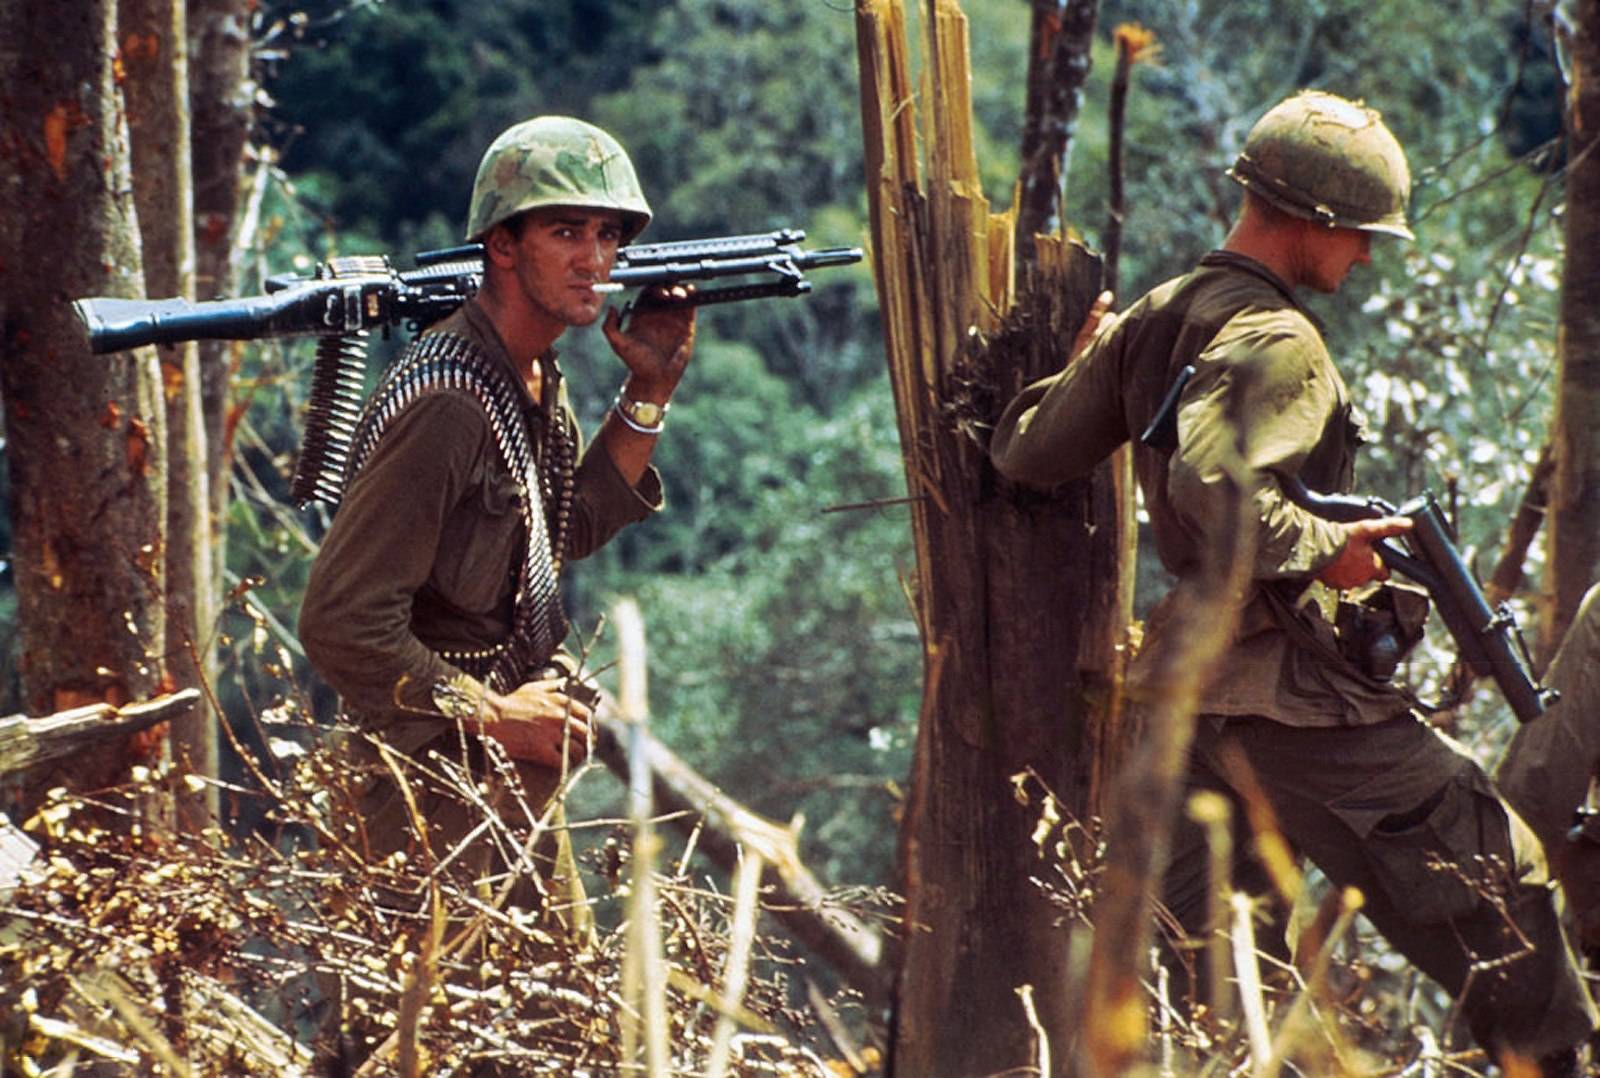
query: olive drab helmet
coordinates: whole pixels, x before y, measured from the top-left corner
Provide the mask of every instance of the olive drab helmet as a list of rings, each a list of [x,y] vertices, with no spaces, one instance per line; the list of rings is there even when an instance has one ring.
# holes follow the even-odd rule
[[[1329,93],[1305,90],[1273,107],[1255,124],[1227,175],[1280,210],[1293,216],[1339,226],[1415,239],[1405,220],[1411,177],[1403,149],[1375,110]]]
[[[480,241],[496,225],[524,211],[545,206],[570,206],[616,210],[622,214],[625,244],[645,228],[652,216],[629,158],[620,144],[605,131],[581,120],[559,116],[540,116],[514,125],[498,136],[485,152],[478,169],[471,198],[466,236],[469,241]]]

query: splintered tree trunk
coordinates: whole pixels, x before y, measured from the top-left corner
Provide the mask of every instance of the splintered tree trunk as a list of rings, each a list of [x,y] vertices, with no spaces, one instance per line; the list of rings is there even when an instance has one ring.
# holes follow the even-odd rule
[[[1023,383],[1060,367],[1059,341],[1069,341],[1098,289],[1098,263],[1056,237],[1040,237],[1038,271],[1024,275],[1027,297],[1013,310],[1013,217],[989,213],[973,156],[965,20],[954,0],[930,1],[924,87],[912,90],[902,0],[857,0],[857,25],[874,262],[909,488],[917,562],[914,596],[925,654],[924,699],[901,846],[906,906],[890,1061],[894,1074],[922,1076],[1026,1073],[1044,1058],[1018,991],[1030,985],[1051,1060],[1064,1061],[1071,1031],[1067,968],[1068,935],[1030,877],[1048,873],[1031,838],[1038,814],[1013,796],[1012,778],[1031,769],[1072,809],[1083,811],[1089,783],[1090,668],[1104,665],[1104,649],[1090,627],[1127,618],[1105,591],[1123,547],[1115,483],[1106,472],[1047,496],[1011,489],[990,468],[983,443],[1000,408]],[[926,180],[917,154],[919,102],[927,157]]]
[[[142,239],[146,290],[150,296],[193,299],[195,259],[190,154],[188,44],[183,0],[121,0],[119,31],[125,74],[124,89],[131,137],[135,195]],[[172,688],[199,688],[202,673],[194,661],[214,613],[209,482],[197,346],[192,342],[159,348],[168,432],[168,490],[166,584],[167,677]],[[216,776],[217,740],[205,706],[198,706],[174,719],[171,728],[171,752],[200,774]],[[204,797],[195,798],[180,781],[175,788],[185,828],[198,830],[214,817]]]
[[[143,296],[142,273],[130,178],[127,133],[116,84],[115,0],[89,0],[62,5],[0,0],[0,205],[0,372],[11,475],[22,690],[27,711],[40,715],[100,701],[118,704],[152,695],[161,672],[165,534],[165,426],[157,361],[151,352],[91,357],[68,301],[85,295]],[[75,760],[59,775],[37,777],[83,789],[113,780],[127,763],[126,753],[111,750]]]
[[[1600,291],[1600,5],[1593,0],[1572,6],[1575,19],[1568,37],[1573,82],[1567,106],[1568,164],[1566,177],[1565,252],[1558,334],[1559,371],[1555,424],[1552,442],[1555,470],[1550,499],[1548,612],[1541,638],[1543,655],[1553,656],[1589,585],[1600,575],[1600,304],[1595,303]]]

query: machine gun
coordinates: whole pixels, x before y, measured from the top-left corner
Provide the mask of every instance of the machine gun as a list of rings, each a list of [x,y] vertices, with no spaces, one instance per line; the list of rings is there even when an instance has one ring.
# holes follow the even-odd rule
[[[241,340],[308,335],[320,338],[308,396],[306,425],[290,496],[300,506],[316,500],[336,501],[366,393],[367,338],[372,330],[402,325],[415,333],[452,313],[477,292],[483,279],[483,248],[479,243],[417,254],[415,270],[396,271],[385,256],[338,257],[320,265],[311,276],[280,275],[267,279],[265,295],[204,302],[86,298],[72,304],[87,330],[91,351],[100,354],[192,340]],[[860,248],[803,249],[804,231],[786,228],[768,233],[623,247],[606,282],[597,282],[597,293],[735,277],[755,279],[696,291],[682,299],[646,298],[645,303],[702,305],[809,293],[808,270],[856,263],[864,257]]]
[[[1324,519],[1343,523],[1394,515],[1410,519],[1413,528],[1403,536],[1405,551],[1385,540],[1374,545],[1385,565],[1425,587],[1459,650],[1460,658],[1478,677],[1492,677],[1521,723],[1535,720],[1558,697],[1555,691],[1541,685],[1533,673],[1531,662],[1513,613],[1505,602],[1492,609],[1479,585],[1457,549],[1451,529],[1436,499],[1427,492],[1397,507],[1381,499],[1314,493],[1297,476],[1280,480],[1286,496],[1297,505]]]
[[[479,290],[483,272],[483,246],[473,244],[417,254],[415,270],[396,271],[386,256],[338,257],[318,266],[312,276],[280,275],[268,279],[265,295],[210,301],[84,298],[72,305],[87,329],[91,351],[99,355],[151,344],[169,344],[191,340],[246,340],[286,336],[339,337],[403,325],[416,332],[451,313]],[[761,280],[698,291],[682,302],[699,305],[777,296],[799,296],[811,290],[805,271],[861,261],[861,248],[803,249],[804,231],[786,228],[768,233],[622,247],[608,281],[613,286],[648,288],[729,277],[757,277]]]

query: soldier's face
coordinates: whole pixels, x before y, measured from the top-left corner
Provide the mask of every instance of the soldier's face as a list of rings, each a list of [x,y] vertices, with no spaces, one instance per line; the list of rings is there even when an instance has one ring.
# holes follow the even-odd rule
[[[1331,293],[1337,291],[1353,266],[1370,263],[1371,233],[1355,229],[1339,227],[1329,229],[1314,226],[1307,234],[1304,283],[1320,292]]]
[[[614,263],[623,232],[621,214],[614,211],[560,207],[547,207],[530,211],[514,246],[514,269],[521,297],[533,307],[535,315],[559,323],[562,327],[590,325],[597,320],[604,308],[604,296],[594,292],[592,285],[606,279]]]

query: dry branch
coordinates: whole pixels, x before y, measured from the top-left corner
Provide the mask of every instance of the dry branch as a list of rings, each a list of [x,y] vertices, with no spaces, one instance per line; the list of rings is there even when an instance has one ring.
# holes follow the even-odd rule
[[[1253,555],[1256,524],[1247,498],[1242,459],[1235,455],[1226,478],[1230,512],[1223,517],[1225,526],[1212,534],[1199,569],[1180,580],[1168,599],[1169,611],[1162,632],[1148,643],[1143,699],[1138,702],[1142,723],[1138,746],[1120,778],[1107,821],[1108,858],[1102,891],[1094,908],[1095,940],[1087,991],[1085,1028],[1090,1031],[1085,1047],[1093,1074],[1124,1074],[1146,1048],[1146,1002],[1138,973],[1146,953],[1153,900],[1160,884],[1203,684],[1232,639],[1239,614],[1237,597],[1242,594]]]
[[[1485,587],[1486,598],[1493,605],[1509,598],[1521,588],[1528,552],[1543,523],[1548,503],[1550,481],[1556,467],[1548,443],[1541,452],[1508,530],[1504,548]]]
[[[656,813],[667,817],[687,832],[701,824],[698,846],[720,868],[732,874],[738,871],[740,845],[750,848],[778,871],[768,899],[769,909],[792,936],[829,964],[846,984],[860,992],[869,1007],[882,1009],[889,1004],[892,974],[883,964],[883,942],[880,932],[850,912],[829,905],[827,890],[800,860],[796,833],[756,814],[728,796],[646,732],[630,730],[624,722],[602,718],[597,736],[597,756],[617,775],[627,782],[631,764],[625,744],[630,738],[645,755]]]
[[[1091,54],[1099,0],[1034,0],[1018,192],[1017,254],[1022,265],[1033,262],[1033,236],[1059,232],[1063,211],[1066,160],[1091,65]]]
[[[42,1073],[89,1052],[143,1074],[182,1057],[193,1074],[284,1075],[324,1073],[333,1064],[346,1073],[475,1073],[504,1064],[515,1073],[623,1073],[622,930],[581,941],[541,931],[537,910],[501,909],[477,871],[446,872],[447,850],[438,858],[366,860],[345,806],[352,784],[365,781],[360,765],[336,747],[310,749],[282,786],[228,788],[231,795],[260,797],[290,838],[225,844],[222,838],[103,826],[140,790],[111,791],[95,802],[58,794],[38,817],[52,856],[11,894],[0,940],[0,1013],[18,1014],[38,1036],[3,1046],[28,1073]],[[727,967],[735,914],[729,901],[680,876],[654,880],[660,903],[668,1049],[662,1073],[704,1073],[718,1010],[699,989]],[[787,1005],[784,942],[762,939],[750,960],[738,1020],[761,1035],[735,1035],[729,1042],[737,1073],[812,1073],[810,1042],[824,1036]],[[454,797],[483,815],[476,842],[519,848],[544,824],[520,810],[501,817],[481,796],[472,773],[435,754],[425,761],[397,758],[410,786]],[[271,1036],[272,1028],[317,1032],[318,1065],[290,1036]],[[327,981],[340,986],[332,1025],[318,1017]],[[89,997],[108,968],[121,978],[111,996]],[[529,881],[534,866],[513,857],[506,879]],[[350,1038],[335,1046],[340,1015]],[[314,832],[327,838],[315,844],[292,840]]]
[[[180,692],[121,707],[104,704],[90,705],[35,718],[20,714],[0,718],[0,775],[8,774],[39,763],[69,755],[111,739],[138,732],[188,712],[200,700],[198,689],[187,689]]]

